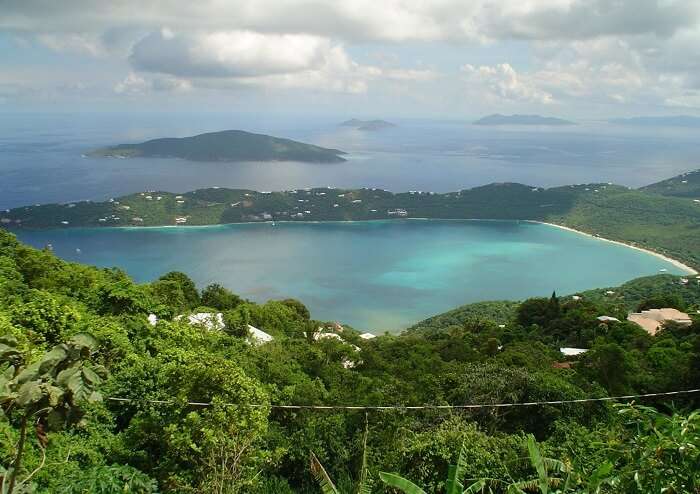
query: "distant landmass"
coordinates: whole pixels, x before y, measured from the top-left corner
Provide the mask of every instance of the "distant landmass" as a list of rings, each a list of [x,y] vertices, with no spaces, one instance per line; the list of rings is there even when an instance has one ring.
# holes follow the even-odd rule
[[[508,115],[494,114],[482,118],[474,122],[475,125],[543,125],[554,126],[575,125],[575,122],[553,117],[546,117],[538,115]]]
[[[668,126],[700,128],[700,117],[688,116],[681,115],[681,116],[640,117],[624,118],[610,119],[609,122],[613,124],[635,126]]]
[[[295,161],[317,163],[332,163],[346,161],[342,156],[345,152],[335,149],[330,149],[291,140],[237,130],[227,130],[218,132],[206,133],[190,137],[178,138],[161,138],[135,144],[121,144],[92,151],[89,155],[93,157],[106,157],[123,158],[146,157],[178,158],[194,161],[221,161],[228,162],[251,161]]]
[[[339,124],[346,127],[352,127],[358,130],[367,130],[371,131],[384,129],[389,128],[396,127],[396,125],[390,122],[383,120],[368,120],[350,119]]]
[[[108,226],[208,225],[268,221],[351,221],[417,218],[450,219],[492,219],[545,221],[653,250],[700,269],[700,198],[687,191],[700,175],[688,173],[638,190],[604,183],[568,185],[548,189],[513,183],[498,183],[448,193],[410,192],[394,193],[379,189],[346,189],[318,188],[268,192],[240,189],[211,188],[182,193],[146,191],[101,202],[82,202],[21,207],[0,212],[0,226],[11,228],[58,228]]]
[[[693,171],[687,172],[677,176],[646,186],[641,189],[645,191],[668,196],[683,197],[692,198],[696,201],[700,210],[700,169]]]

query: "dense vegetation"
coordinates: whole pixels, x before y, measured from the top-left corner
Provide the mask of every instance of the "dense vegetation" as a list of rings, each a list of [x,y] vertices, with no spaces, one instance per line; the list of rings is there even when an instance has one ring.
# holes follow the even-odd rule
[[[421,192],[393,193],[379,189],[348,190],[321,188],[275,192],[262,192],[216,188],[203,189],[179,195],[166,192],[143,192],[104,202],[84,202],[22,207],[0,213],[0,224],[14,228],[41,228],[87,226],[152,226],[182,224],[199,225],[263,221],[337,221],[412,218],[529,220],[551,222],[593,234],[643,247],[680,260],[692,267],[700,270],[700,204],[683,192],[664,195],[655,192],[668,190],[666,185],[651,186],[641,191],[608,184],[580,184],[546,189],[511,183],[500,183],[444,194]],[[682,187],[700,181],[699,173],[673,179]]]
[[[185,138],[161,138],[135,144],[121,144],[93,151],[90,156],[123,158],[142,157],[163,157],[178,158],[194,161],[295,161],[319,163],[332,163],[346,161],[340,155],[345,153],[335,149],[330,149],[291,140],[237,130],[218,131]]]
[[[639,282],[639,288],[621,288],[618,308],[602,295],[532,299],[511,307],[499,324],[482,317],[435,322],[432,330],[364,339],[350,329],[313,321],[302,303],[290,299],[254,305],[216,284],[199,291],[183,273],[168,273],[152,284],[136,285],[123,272],[67,263],[47,252],[26,247],[0,228],[0,460],[3,492],[76,493],[305,493],[337,492],[397,492],[388,485],[420,486],[424,492],[494,492],[699,492],[700,420],[697,394],[647,402],[655,408],[598,402],[507,408],[397,410],[281,409],[274,405],[459,405],[561,400],[696,388],[700,386],[700,321],[688,326],[667,326],[653,338],[633,323],[598,322],[597,315],[630,306],[666,303],[672,283],[679,296],[671,301],[685,310],[699,306],[698,287],[678,284],[677,277],[655,277]],[[200,311],[221,311],[227,326],[213,331],[175,316]],[[253,346],[246,337],[248,323],[272,334],[275,341]],[[565,366],[558,348],[567,344],[591,349]],[[319,328],[340,337],[313,338]],[[147,319],[150,313],[160,318],[153,327]]]

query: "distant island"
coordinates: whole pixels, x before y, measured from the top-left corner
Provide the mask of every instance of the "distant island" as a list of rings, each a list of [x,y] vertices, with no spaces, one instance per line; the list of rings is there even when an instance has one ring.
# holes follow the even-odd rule
[[[445,193],[414,191],[395,193],[375,188],[352,189],[316,188],[269,192],[241,189],[211,188],[182,193],[152,191],[142,192],[102,202],[87,201],[22,207],[0,212],[0,226],[11,228],[48,228],[189,225],[208,225],[247,222],[282,221],[340,221],[387,220],[411,218],[532,220],[550,223],[648,249],[681,261],[696,269],[700,268],[700,199],[687,193],[685,187],[693,184],[699,175],[689,173],[637,190],[621,186],[601,183],[569,185],[545,189],[517,183],[496,183],[475,188]]]
[[[485,126],[494,125],[537,125],[556,126],[575,125],[575,122],[553,117],[546,117],[538,115],[508,115],[494,114],[482,118],[474,122],[474,125],[481,125]]]
[[[627,118],[619,118],[607,120],[609,121],[607,122],[619,125],[636,126],[664,126],[681,127],[700,128],[700,117],[689,116],[685,115],[678,116],[666,116],[652,117],[646,116]]]
[[[390,122],[383,120],[367,120],[351,119],[341,123],[340,126],[348,127],[352,127],[358,130],[368,131],[372,131],[395,127],[397,126]]]
[[[134,144],[122,144],[95,150],[88,154],[92,157],[130,158],[140,157],[177,158],[193,161],[214,161],[229,162],[252,161],[294,161],[316,163],[334,163],[346,161],[342,156],[345,152],[335,149],[330,149],[291,140],[237,130],[227,130],[180,138],[161,138]]]

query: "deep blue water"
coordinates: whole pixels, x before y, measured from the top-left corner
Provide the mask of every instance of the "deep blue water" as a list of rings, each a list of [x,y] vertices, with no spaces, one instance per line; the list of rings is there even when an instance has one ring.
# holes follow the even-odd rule
[[[39,248],[51,243],[57,255],[67,259],[106,267],[119,266],[140,281],[150,281],[170,270],[185,271],[200,287],[213,282],[218,282],[255,301],[291,297],[299,298],[309,307],[314,318],[340,321],[362,329],[376,331],[400,329],[431,315],[474,301],[548,296],[554,290],[562,294],[590,288],[612,286],[638,276],[655,274],[661,269],[681,274],[677,268],[657,257],[622,246],[551,227],[527,222],[408,220],[348,223],[305,223],[249,224],[206,227],[100,229],[72,229],[18,232],[20,239]]]
[[[339,127],[337,123],[354,115],[340,115],[336,118],[257,116],[217,113],[199,114],[0,114],[0,209],[38,203],[66,202],[84,199],[98,200],[148,189],[180,192],[208,186],[242,187],[260,190],[276,190],[317,186],[358,187],[380,187],[394,191],[417,190],[448,191],[501,181],[515,181],[538,186],[547,186],[587,182],[612,182],[632,186],[644,185],[700,166],[700,142],[697,129],[630,128],[592,122],[561,128],[487,128],[470,125],[471,118],[458,121],[397,120],[398,127],[376,132],[365,132]],[[344,150],[350,153],[348,162],[340,164],[268,163],[197,163],[165,159],[91,159],[80,157],[83,153],[100,146],[166,136],[181,136],[234,128],[286,137]]]

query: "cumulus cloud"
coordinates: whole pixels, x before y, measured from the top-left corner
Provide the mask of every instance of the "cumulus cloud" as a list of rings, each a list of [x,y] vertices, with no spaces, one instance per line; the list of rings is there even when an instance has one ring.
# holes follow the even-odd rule
[[[148,35],[134,45],[129,61],[138,73],[152,72],[186,79],[196,86],[205,87],[259,86],[268,88],[307,89],[346,93],[362,93],[367,91],[370,81],[380,80],[418,82],[432,80],[438,75],[430,69],[385,68],[357,63],[348,55],[343,46],[320,36],[294,34],[284,35],[259,33],[248,31],[220,31],[209,33],[181,34],[169,29],[162,29]],[[144,78],[134,73],[119,85],[119,92],[141,91]]]
[[[145,37],[135,45],[129,59],[135,69],[145,71],[166,73],[182,77],[242,77],[289,73],[316,68],[322,65],[333,48],[329,40],[309,35],[291,34],[287,35],[265,34],[248,31],[220,31],[209,33],[181,34],[166,29],[162,29]]]
[[[429,2],[418,0],[357,0],[347,1],[323,0],[238,0],[234,2],[207,0],[196,2],[182,0],[148,3],[135,0],[125,0],[118,2],[97,2],[89,0],[65,0],[58,2],[43,0],[4,0],[0,29],[17,31],[78,33],[93,30],[99,31],[128,26],[151,30],[166,25],[176,29],[190,29],[207,31],[244,30],[272,33],[304,33],[355,41],[362,40],[467,40],[516,38],[539,39],[582,39],[605,35],[651,34],[667,37],[684,28],[697,25],[700,8],[696,0],[498,0],[436,0]]]
[[[141,94],[152,91],[179,91],[194,88],[260,87],[355,93],[365,93],[373,84],[393,86],[429,83],[450,74],[452,87],[467,84],[474,96],[485,95],[493,103],[549,104],[582,101],[696,106],[700,98],[700,2],[696,0],[346,0],[203,0],[196,2],[185,0],[100,2],[89,0],[2,0],[0,31],[22,38],[36,40],[57,52],[71,52],[113,60],[119,74],[134,71],[114,86],[114,76],[105,87],[121,94]],[[377,48],[390,51],[400,43],[404,64],[411,47],[421,45],[422,56],[444,46],[495,47],[500,58],[469,61],[469,48],[465,49],[465,58],[448,67],[415,68],[363,61],[357,48]],[[511,60],[503,46],[519,51]],[[458,76],[453,71],[466,62]]]
[[[171,92],[189,91],[192,87],[189,81],[171,77],[163,77],[147,78],[133,72],[128,74],[125,78],[114,85],[114,92],[121,95],[140,95],[149,93],[154,91]]]
[[[552,95],[538,87],[535,80],[528,76],[520,74],[508,63],[504,63],[491,66],[483,66],[476,67],[469,64],[463,66],[462,70],[472,88],[483,92],[493,98],[517,102],[525,102],[543,104],[550,104],[554,102]]]

